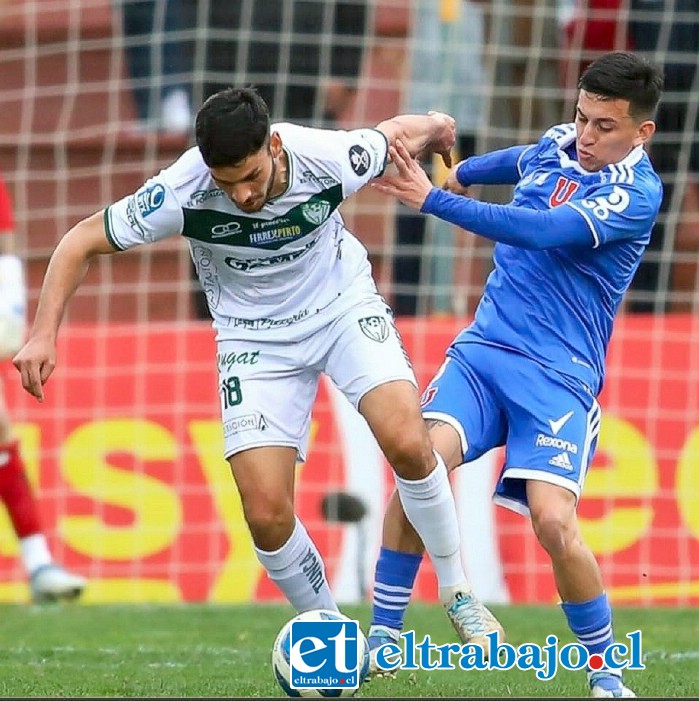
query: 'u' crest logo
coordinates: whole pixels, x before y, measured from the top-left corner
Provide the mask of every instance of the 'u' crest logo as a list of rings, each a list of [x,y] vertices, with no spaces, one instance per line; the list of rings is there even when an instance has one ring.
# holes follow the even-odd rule
[[[549,199],[549,203],[552,208],[562,205],[569,200],[579,187],[579,183],[578,183],[560,175]]]

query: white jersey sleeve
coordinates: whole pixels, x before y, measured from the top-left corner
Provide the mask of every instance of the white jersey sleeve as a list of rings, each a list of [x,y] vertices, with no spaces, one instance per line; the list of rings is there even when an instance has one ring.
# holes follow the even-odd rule
[[[174,190],[168,183],[162,171],[158,176],[151,178],[136,192],[112,204],[106,209],[104,219],[107,238],[116,249],[125,250],[140,244],[151,243],[167,237],[181,234],[184,222],[182,207]]]
[[[272,125],[281,134],[284,143],[291,146],[291,150],[299,157],[303,157],[303,170],[308,168],[315,173],[322,173],[327,177],[342,185],[343,200],[356,192],[374,178],[382,174],[386,165],[388,156],[388,142],[384,133],[372,128],[363,128],[352,130],[334,130],[303,127],[287,123]]]
[[[346,157],[342,163],[343,169],[342,176],[343,194],[347,197],[360,189],[374,178],[382,175],[387,164],[388,152],[388,141],[385,135],[377,129],[364,128],[343,132],[338,132],[338,138],[343,138]]]

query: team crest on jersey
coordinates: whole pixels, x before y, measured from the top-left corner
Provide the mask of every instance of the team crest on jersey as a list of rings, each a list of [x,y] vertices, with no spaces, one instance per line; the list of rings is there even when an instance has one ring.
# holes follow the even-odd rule
[[[305,203],[301,209],[303,215],[305,219],[313,224],[318,225],[322,224],[327,218],[330,212],[331,207],[329,203],[323,200],[319,200]]]
[[[549,204],[551,208],[553,208],[561,205],[568,201],[579,188],[579,183],[562,176],[560,176],[557,181],[553,191],[549,199]]]
[[[373,316],[360,319],[359,322],[360,327],[365,336],[376,342],[382,343],[387,340],[389,333],[389,328],[388,324],[384,318],[379,316]]]
[[[368,151],[361,146],[354,144],[349,150],[350,163],[353,170],[358,176],[362,176],[368,171],[370,164],[370,157]]]

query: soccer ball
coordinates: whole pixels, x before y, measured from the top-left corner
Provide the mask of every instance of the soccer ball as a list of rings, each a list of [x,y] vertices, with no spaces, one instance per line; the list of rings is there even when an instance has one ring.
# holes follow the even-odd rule
[[[350,618],[336,611],[318,609],[301,613],[286,622],[277,635],[272,651],[272,666],[275,678],[277,682],[286,695],[293,697],[350,697],[356,693],[357,688],[292,688],[290,660],[291,656],[291,628],[293,623],[297,621],[312,623],[325,621],[354,622]],[[348,660],[357,660],[359,672],[358,674],[359,686],[365,681],[369,668],[369,649],[367,640],[361,629],[357,625],[357,655],[355,659],[351,653]],[[320,655],[332,651],[332,645],[320,646]],[[318,663],[322,663],[322,659],[313,659],[312,667],[316,667]],[[311,646],[309,654],[314,654]],[[353,639],[348,640],[352,643]]]

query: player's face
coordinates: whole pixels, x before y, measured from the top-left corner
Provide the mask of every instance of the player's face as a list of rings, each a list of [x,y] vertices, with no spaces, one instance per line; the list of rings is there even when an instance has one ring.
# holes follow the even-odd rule
[[[269,142],[257,152],[248,156],[244,161],[234,166],[210,168],[211,175],[219,188],[224,191],[239,209],[247,213],[252,213],[260,211],[271,197],[279,194],[278,176],[280,172],[277,165],[282,153],[280,136],[276,132],[271,135]]]
[[[622,99],[602,99],[597,95],[581,90],[577,102],[575,119],[577,134],[576,144],[579,164],[587,170],[593,172],[624,159],[634,147],[646,142],[654,132],[655,126],[651,120],[639,122],[629,114],[629,101]]]

